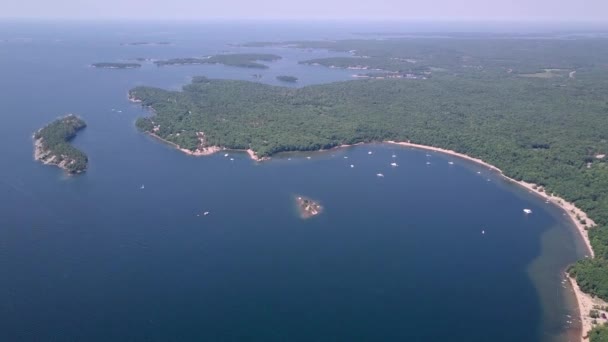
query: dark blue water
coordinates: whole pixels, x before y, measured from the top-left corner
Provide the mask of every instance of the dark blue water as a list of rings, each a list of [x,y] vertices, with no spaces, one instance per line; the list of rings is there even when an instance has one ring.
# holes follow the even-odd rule
[[[0,24],[0,114],[3,120],[0,131],[0,341],[538,341],[565,338],[567,314],[573,314],[562,280],[564,267],[583,255],[580,240],[560,211],[479,166],[437,154],[385,145],[371,145],[320,153],[283,155],[258,165],[238,153],[200,158],[189,157],[136,131],[133,120],[148,113],[127,101],[127,89],[142,84],[177,89],[194,75],[251,80],[251,70],[218,66],[171,67],[157,68],[150,63],[137,70],[99,70],[88,67],[89,63],[147,58],[185,57],[237,51],[273,52],[285,57],[262,72],[261,82],[276,84],[275,75],[288,74],[301,78],[298,86],[350,79],[351,72],[297,65],[298,60],[334,55],[330,52],[281,49],[244,49],[227,44],[257,40],[343,38],[363,28],[250,23],[246,24],[38,24],[13,22]],[[34,162],[31,134],[40,127],[66,112],[81,115],[89,125],[73,142],[90,156],[90,168],[83,176],[67,177],[59,169]],[[306,221],[299,218],[292,197],[300,194],[319,200],[327,210],[320,216]],[[172,41],[172,46],[121,46],[125,41]],[[526,217],[521,209],[530,207],[535,213]]]

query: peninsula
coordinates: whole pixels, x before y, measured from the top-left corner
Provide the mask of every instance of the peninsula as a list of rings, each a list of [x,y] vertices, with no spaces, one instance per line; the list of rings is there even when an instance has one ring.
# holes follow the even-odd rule
[[[176,58],[172,59],[155,61],[154,63],[158,66],[183,65],[221,64],[228,66],[259,69],[267,69],[268,66],[259,62],[259,61],[270,62],[281,59],[280,56],[272,54],[221,54],[198,58]]]
[[[37,131],[34,135],[35,143],[35,150],[34,154],[35,160],[41,161],[45,164],[55,165],[63,169],[67,172],[73,174],[84,172],[87,169],[88,159],[84,153],[70,145],[69,141],[75,137],[77,132],[86,127],[86,123],[77,116],[71,114],[58,119]]]
[[[307,219],[316,216],[322,213],[323,209],[321,205],[318,202],[302,196],[298,195],[299,196],[295,196],[295,200],[301,219]]]
[[[109,69],[132,69],[141,67],[141,64],[137,63],[129,63],[107,62],[103,62],[101,63],[94,63],[93,62],[92,67],[98,68]]]

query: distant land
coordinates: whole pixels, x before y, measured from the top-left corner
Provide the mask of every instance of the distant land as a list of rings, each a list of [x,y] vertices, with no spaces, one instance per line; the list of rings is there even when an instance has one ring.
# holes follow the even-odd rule
[[[276,79],[283,82],[294,83],[298,81],[298,78],[294,76],[282,75],[278,76],[277,75]]]
[[[151,42],[143,41],[139,41],[137,42],[133,42],[121,43],[121,45],[126,46],[136,46],[155,45],[170,45],[173,43],[164,41],[158,42]]]
[[[325,49],[351,55],[302,61],[300,63],[367,71],[359,75],[368,79],[311,86],[295,89],[243,81],[215,80],[197,77],[180,92],[142,86],[132,89],[129,95],[155,111],[152,116],[136,120],[139,128],[190,151],[213,147],[251,150],[259,157],[267,157],[282,151],[311,151],[358,143],[389,141],[403,141],[442,148],[481,159],[501,169],[507,177],[533,184],[544,193],[561,197],[584,211],[590,219],[581,216],[573,219],[591,243],[595,257],[580,261],[568,270],[583,292],[608,301],[608,135],[608,101],[608,40],[595,37],[576,39],[513,39],[482,36],[444,39],[438,38],[280,42],[245,44],[254,47],[279,46],[307,49]],[[594,327],[591,341],[608,334],[608,329],[599,324]],[[583,318],[588,318],[589,312],[581,312]]]
[[[71,114],[58,119],[37,131],[34,135],[35,143],[35,160],[41,161],[45,164],[55,165],[72,174],[84,172],[87,169],[88,159],[84,153],[70,145],[69,141],[75,137],[77,132],[86,127],[86,123],[75,115]]]
[[[111,69],[132,69],[141,67],[141,64],[137,63],[117,63],[104,62],[100,63],[93,63],[92,66],[96,68]]]
[[[222,64],[228,66],[242,67],[246,68],[265,69],[269,66],[257,62],[260,61],[269,62],[281,59],[280,56],[272,54],[221,54],[219,55],[214,55],[201,58],[176,58],[172,59],[155,61],[154,63],[158,66],[183,65],[217,64]]]

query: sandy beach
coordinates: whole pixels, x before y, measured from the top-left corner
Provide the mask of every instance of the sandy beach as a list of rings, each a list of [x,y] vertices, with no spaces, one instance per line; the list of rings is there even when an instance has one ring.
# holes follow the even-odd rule
[[[597,310],[600,314],[603,313],[608,315],[608,311],[599,309],[608,306],[608,303],[598,298],[585,293],[581,290],[575,279],[566,274],[566,276],[570,282],[577,301],[581,324],[581,333],[580,340],[585,342],[588,338],[588,333],[594,326],[593,322],[594,318],[591,318],[589,314],[591,310]],[[607,321],[605,320],[607,319],[597,318],[597,322],[600,324]]]
[[[223,147],[217,146],[211,146],[205,147],[201,149],[197,149],[194,151],[182,148],[182,147],[170,141],[166,140],[155,134],[150,132],[145,132],[155,138],[174,147],[180,151],[186,154],[193,156],[207,156],[223,151],[244,152],[253,160],[257,162],[265,161],[271,159],[268,157],[260,157],[251,149],[243,150],[245,149],[228,149]]]

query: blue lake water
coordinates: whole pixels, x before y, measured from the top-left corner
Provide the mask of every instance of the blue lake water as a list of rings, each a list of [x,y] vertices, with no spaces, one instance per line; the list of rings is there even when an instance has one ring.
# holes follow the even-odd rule
[[[276,75],[287,74],[299,77],[298,86],[351,79],[352,71],[298,65],[299,60],[341,54],[331,52],[284,49],[248,49],[228,44],[268,40],[347,38],[362,27],[255,23],[226,24],[24,23],[0,22],[1,155],[0,178],[0,341],[543,341],[566,340],[568,315],[575,315],[568,288],[562,285],[564,267],[585,255],[579,236],[561,211],[480,166],[440,154],[379,144],[315,153],[284,154],[258,165],[239,153],[193,158],[136,131],[134,119],[148,113],[127,100],[127,91],[138,84],[178,89],[193,76],[253,80],[251,73],[263,74],[261,82],[278,85]],[[33,160],[32,132],[67,112],[81,115],[89,125],[73,142],[90,157],[89,171],[75,178]],[[264,71],[217,66],[157,67],[148,62],[138,70],[101,70],[88,67],[93,62],[129,61],[135,58],[193,57],[224,52],[271,52],[284,57]],[[310,220],[299,219],[292,197],[301,194],[320,201],[326,212]],[[172,41],[171,46],[120,46],[124,42],[143,41]],[[532,208],[533,215],[524,215],[522,208]]]

